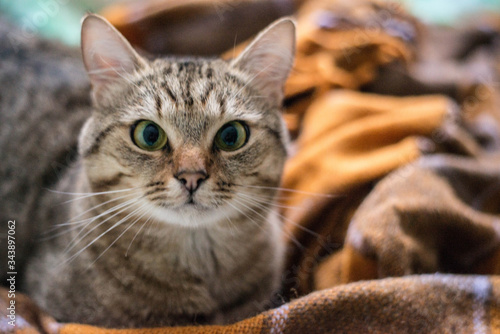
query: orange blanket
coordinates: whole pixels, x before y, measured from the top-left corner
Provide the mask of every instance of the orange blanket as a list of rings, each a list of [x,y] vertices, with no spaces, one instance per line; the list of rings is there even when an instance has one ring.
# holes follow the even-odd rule
[[[500,333],[500,281],[497,277],[442,275],[424,275],[416,277],[394,278],[350,284],[327,290],[319,291],[275,309],[263,313],[253,318],[228,326],[178,327],[169,328],[112,330],[83,325],[59,325],[49,318],[36,314],[37,318],[27,318],[33,322],[28,323],[18,316],[16,331],[9,327],[4,316],[0,321],[0,330],[5,333],[116,334],[170,334],[193,333],[220,334],[269,333],[353,333],[442,333],[446,332],[463,333]]]

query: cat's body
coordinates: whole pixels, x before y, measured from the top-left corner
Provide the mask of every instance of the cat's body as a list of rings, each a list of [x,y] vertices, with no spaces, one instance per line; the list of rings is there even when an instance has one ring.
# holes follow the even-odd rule
[[[122,37],[102,19],[92,15],[84,20],[82,34],[83,58],[93,86],[94,110],[81,132],[79,140],[79,157],[36,205],[44,210],[30,213],[38,220],[50,239],[40,244],[28,262],[24,287],[31,297],[60,321],[82,322],[109,327],[138,327],[197,323],[230,322],[259,312],[279,285],[284,250],[280,223],[272,204],[279,183],[286,154],[287,135],[279,113],[283,85],[293,60],[293,24],[285,19],[266,30],[236,61],[197,59],[165,59],[148,62],[136,54]],[[23,218],[16,221],[17,225],[28,224]]]
[[[143,220],[128,231],[96,261],[101,254],[130,224],[119,226],[86,251],[68,262],[68,258],[75,252],[64,254],[64,250],[76,234],[67,234],[46,244],[29,263],[27,288],[31,296],[54,316],[65,321],[90,323],[111,327],[129,327],[183,324],[225,323],[240,319],[263,309],[271,294],[278,287],[283,248],[279,240],[282,236],[277,219],[272,224],[260,222],[259,226],[247,223],[248,217],[230,217],[231,222],[227,221],[214,227],[182,228],[151,221],[145,227]],[[73,183],[78,181],[78,167],[64,181],[60,191],[74,191]],[[55,194],[52,202],[63,202],[69,197]],[[54,217],[61,218],[61,208],[57,206],[51,211]],[[104,231],[104,227],[87,237],[88,242]],[[250,213],[252,219],[259,223],[259,217]],[[66,216],[68,221],[74,215],[68,212]],[[143,231],[136,235],[141,226]],[[82,184],[81,191],[87,188]],[[110,224],[118,222],[113,219]],[[66,261],[68,265],[60,265]]]

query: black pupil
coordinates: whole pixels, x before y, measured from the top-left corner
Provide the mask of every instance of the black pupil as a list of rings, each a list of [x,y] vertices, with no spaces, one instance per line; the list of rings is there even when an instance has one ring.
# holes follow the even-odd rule
[[[231,125],[230,125],[223,129],[221,133],[221,138],[224,143],[229,146],[233,146],[237,143],[238,137],[238,132],[235,126]]]
[[[159,132],[158,128],[155,125],[149,124],[144,128],[143,133],[143,138],[146,144],[150,146],[152,146],[158,141],[159,137]]]

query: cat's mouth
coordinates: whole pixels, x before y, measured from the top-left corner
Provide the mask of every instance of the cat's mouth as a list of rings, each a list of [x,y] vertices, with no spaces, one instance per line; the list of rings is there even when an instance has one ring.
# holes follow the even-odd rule
[[[201,211],[205,211],[211,209],[207,207],[191,199],[192,200],[187,201],[184,205],[179,208],[179,210],[182,210],[187,208],[196,210]]]
[[[185,211],[187,209],[191,210],[204,211],[206,211],[212,209],[200,203],[193,200],[188,200],[183,204],[176,206],[172,207],[172,206],[164,204],[155,204],[159,207],[166,209],[173,210],[179,212]]]
[[[205,226],[223,221],[225,221],[226,217],[232,215],[228,208],[221,208],[210,204],[212,203],[204,203],[202,199],[197,199],[195,195],[194,198],[187,197],[175,204],[165,203],[153,203],[151,214],[162,222],[190,227],[199,226]]]
[[[180,211],[187,209],[193,210],[204,211],[205,211],[211,208],[204,205],[199,201],[195,200],[194,196],[192,196],[190,195],[184,203],[180,206],[177,209]]]

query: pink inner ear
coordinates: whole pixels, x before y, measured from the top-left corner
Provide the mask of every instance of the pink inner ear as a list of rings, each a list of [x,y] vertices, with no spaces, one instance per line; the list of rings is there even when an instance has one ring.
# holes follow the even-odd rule
[[[138,62],[137,55],[130,45],[117,30],[112,27],[109,23],[102,18],[95,16],[90,16],[84,20],[82,28],[82,49],[84,62],[94,89],[99,90],[105,87],[106,84],[119,79],[128,73],[132,73],[135,69]]]
[[[285,19],[278,22],[272,25],[261,33],[242,54],[236,61],[235,65],[248,73],[252,76],[252,83],[264,93],[273,99],[281,99],[283,87],[293,63],[295,48],[295,32],[293,23],[289,20]]]

